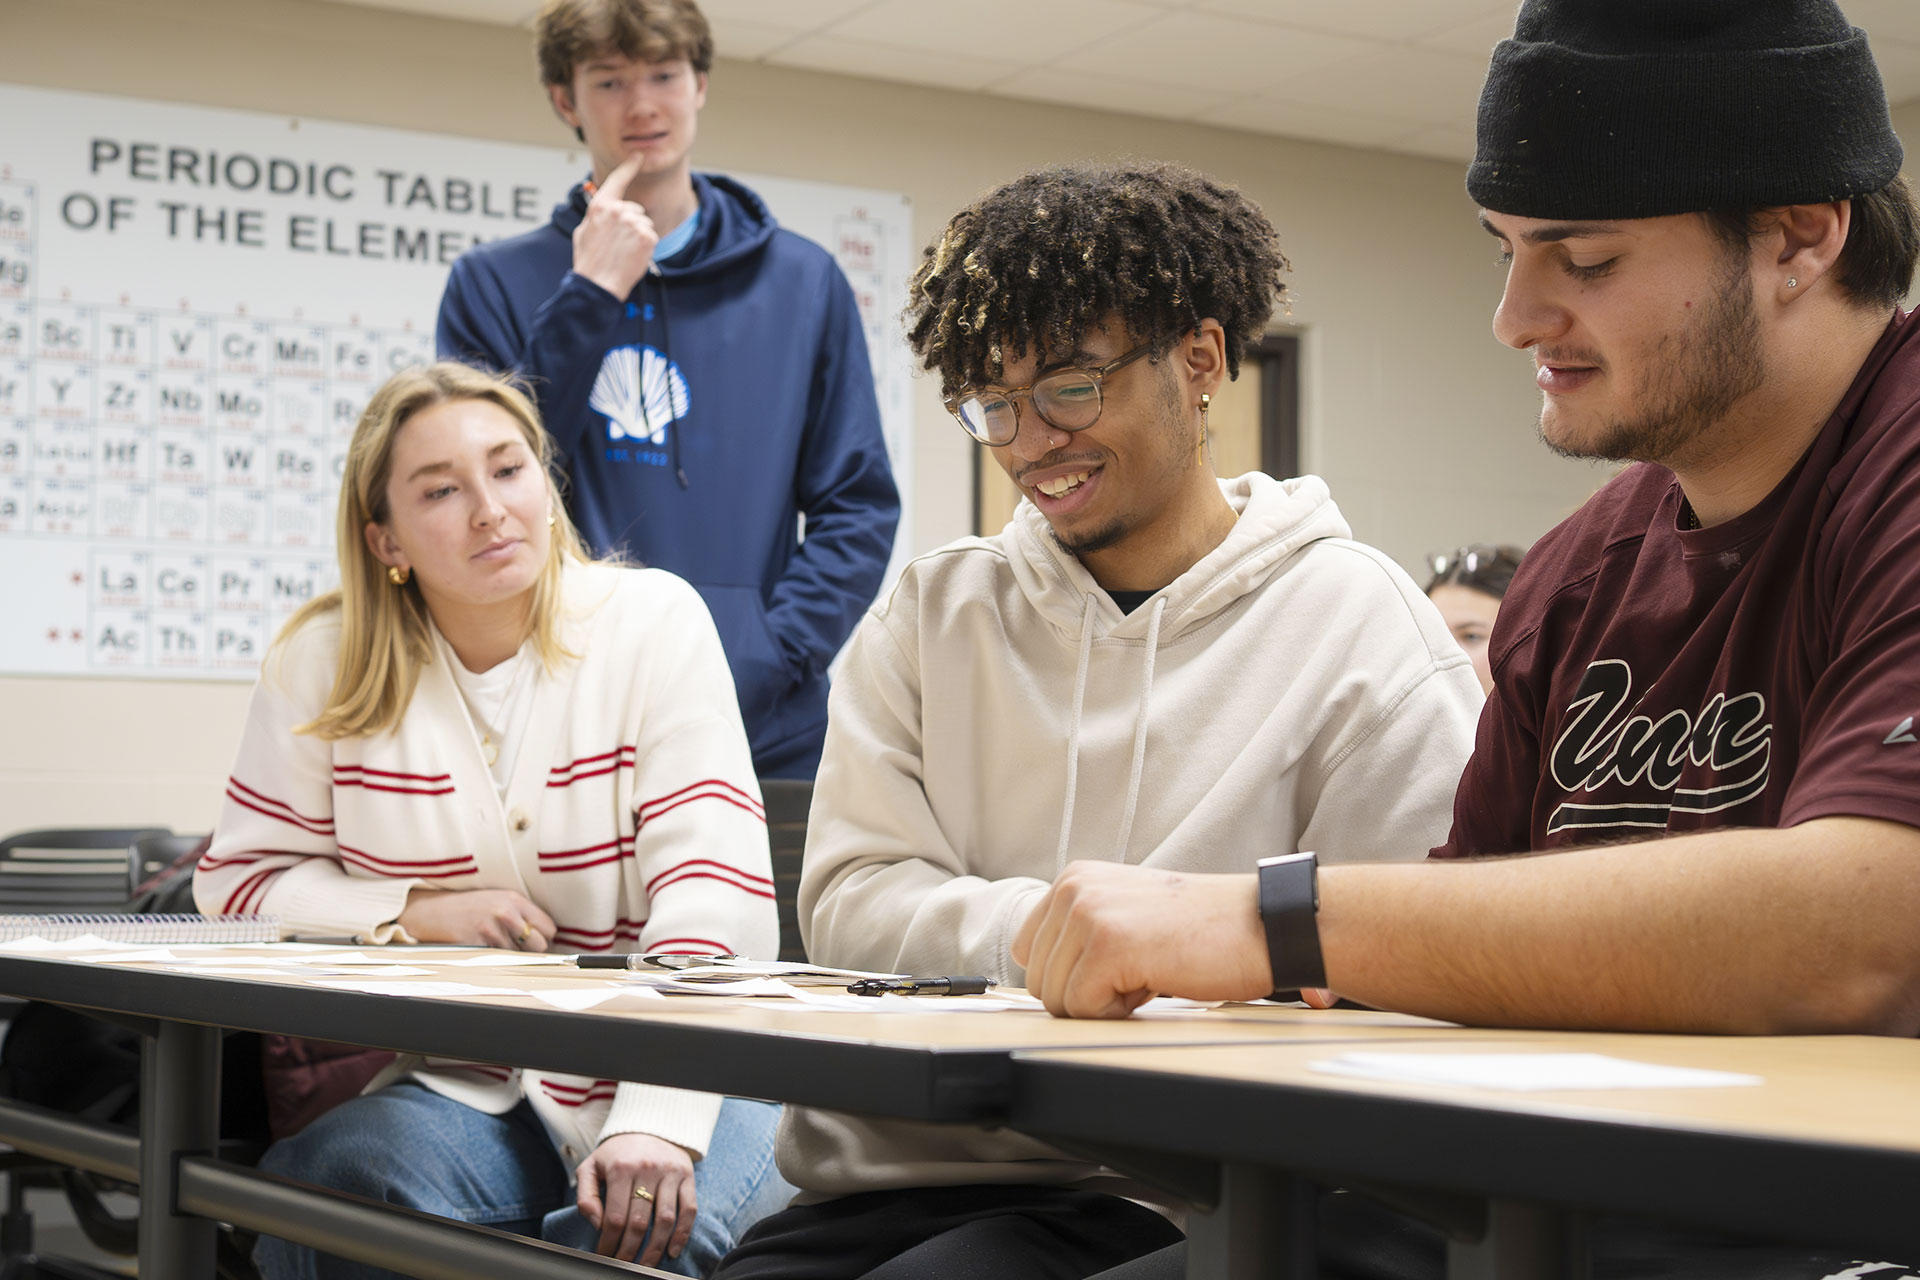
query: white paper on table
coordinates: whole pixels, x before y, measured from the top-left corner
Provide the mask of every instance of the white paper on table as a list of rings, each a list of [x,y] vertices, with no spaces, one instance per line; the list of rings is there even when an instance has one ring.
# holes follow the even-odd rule
[[[1763,1084],[1762,1076],[1655,1064],[1590,1053],[1484,1054],[1480,1053],[1438,1054],[1357,1051],[1309,1063],[1309,1069],[1325,1073],[1385,1081],[1447,1085],[1507,1091],[1553,1091],[1735,1087]]]
[[[173,950],[166,948],[145,948],[139,950],[79,955],[73,957],[95,963],[137,963],[172,962],[178,958]]]
[[[553,1007],[569,1011],[585,1011],[610,1001],[621,999],[636,999],[648,1002],[666,1002],[667,997],[656,991],[645,987],[618,989],[595,988],[577,989],[540,990],[530,993],[538,1000]]]
[[[423,962],[435,964],[445,967],[515,967],[561,965],[568,964],[567,957],[554,954],[528,953],[510,954],[503,953],[447,960],[434,960],[430,958],[422,958]]]
[[[43,953],[64,953],[99,950],[125,946],[125,942],[115,942],[88,933],[76,938],[54,941],[34,936],[0,943],[0,952]]]
[[[365,980],[357,977],[348,979],[317,978],[311,985],[322,987],[381,995],[423,996],[485,995],[490,996],[525,996],[533,993],[519,989],[497,988],[458,982],[413,982],[397,980]]]
[[[911,996],[890,992],[879,996],[861,996],[848,993],[832,994],[796,986],[790,992],[792,998],[809,1006],[849,1012],[888,1014],[893,1013],[922,1013],[943,1014],[988,1013],[1016,1010],[1024,1011],[1044,1008],[1037,1000],[1024,1001],[1016,993],[1005,996]]]
[[[195,976],[220,977],[243,976],[266,976],[280,978],[291,976],[286,968],[231,966],[206,967],[189,964],[166,965],[167,971]]]

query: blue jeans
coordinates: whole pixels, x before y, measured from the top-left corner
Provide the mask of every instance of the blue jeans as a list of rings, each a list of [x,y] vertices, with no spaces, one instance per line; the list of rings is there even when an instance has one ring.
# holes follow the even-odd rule
[[[446,1217],[592,1251],[599,1235],[575,1209],[570,1174],[526,1101],[504,1115],[488,1115],[410,1081],[402,1081],[337,1107],[295,1136],[272,1146],[259,1164],[263,1171]],[[694,1165],[698,1209],[692,1234],[679,1259],[662,1258],[659,1269],[687,1276],[705,1276],[757,1220],[785,1206],[794,1192],[773,1167],[773,1143],[780,1107],[759,1101],[726,1098],[706,1157]],[[266,1280],[369,1280],[394,1274],[270,1237],[261,1237],[254,1257]]]

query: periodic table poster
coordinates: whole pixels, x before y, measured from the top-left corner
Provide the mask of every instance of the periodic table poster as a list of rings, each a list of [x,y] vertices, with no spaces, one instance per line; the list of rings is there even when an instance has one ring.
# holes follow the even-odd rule
[[[296,607],[336,584],[334,542],[338,481],[350,432],[372,391],[394,370],[433,358],[433,323],[449,266],[470,246],[538,227],[588,165],[581,152],[0,85],[0,673],[251,679],[270,638]],[[911,364],[895,323],[913,253],[910,207],[900,195],[743,174],[784,225],[829,247],[852,282],[866,325],[888,441],[903,497],[910,491]],[[898,546],[910,544],[905,512]]]

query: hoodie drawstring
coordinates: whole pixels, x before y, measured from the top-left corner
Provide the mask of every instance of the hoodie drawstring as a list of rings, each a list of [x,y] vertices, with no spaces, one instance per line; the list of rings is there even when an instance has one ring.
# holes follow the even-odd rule
[[[1136,812],[1143,769],[1156,657],[1161,625],[1167,601],[1163,596],[1154,602],[1147,635],[1142,678],[1142,687],[1138,706],[1127,794],[1116,847],[1121,862],[1126,862],[1128,845]]]
[[[1143,770],[1157,651],[1167,600],[1163,596],[1153,602],[1145,645],[1140,697],[1136,717],[1126,798],[1116,846],[1120,861],[1124,862],[1136,813]],[[1056,878],[1064,869],[1072,832],[1077,783],[1080,732],[1093,638],[1094,596],[1085,596],[1069,733],[1067,771],[1062,817],[1056,855]]]
[[[662,354],[665,362],[670,421],[668,425],[670,456],[678,486],[682,491],[690,487],[681,459],[680,436],[681,430],[678,424],[682,421],[675,397],[674,386],[675,367],[671,353],[671,329],[667,286],[656,264],[650,264],[650,271],[656,278],[662,333]]]
[[[1072,830],[1078,767],[1080,727],[1092,645],[1095,602],[1092,595],[1084,597],[1081,631],[1069,733],[1067,771],[1063,810],[1056,854],[1056,877],[1063,871]]]

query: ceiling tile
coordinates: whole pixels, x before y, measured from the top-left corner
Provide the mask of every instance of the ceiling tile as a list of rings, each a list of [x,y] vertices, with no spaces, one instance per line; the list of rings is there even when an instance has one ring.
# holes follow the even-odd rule
[[[710,20],[717,56],[743,60],[756,60],[803,37],[804,33],[796,29],[728,18],[715,18]]]
[[[1203,11],[1357,37],[1402,43],[1502,7],[1510,30],[1513,8],[1491,0],[1346,0],[1336,5],[1320,0],[1198,0]]]
[[[1417,124],[1471,124],[1488,68],[1485,61],[1448,53],[1403,47],[1391,49],[1334,67],[1318,68],[1272,85],[1267,96],[1317,104],[1360,107],[1375,114],[1407,117]]]
[[[1232,101],[1231,95],[1128,79],[1091,75],[1052,67],[1026,70],[991,86],[989,92],[997,95],[1043,101],[1088,108],[1173,119],[1188,120]]]
[[[700,0],[701,11],[712,21],[724,19],[799,30],[814,31],[873,5],[876,0]]]
[[[1205,112],[1196,117],[1199,122],[1357,147],[1380,147],[1419,128],[1420,122],[1361,111],[1257,97]]]
[[[964,22],[952,21],[953,10],[921,0],[884,0],[838,23],[823,34],[866,42],[999,59],[1026,65],[1047,62],[1111,34],[1142,25],[1165,11],[1127,0],[967,0]]]
[[[1023,69],[1011,62],[954,54],[940,54],[823,36],[808,36],[767,56],[764,60],[774,64],[855,76],[974,91]]]
[[[1348,62],[1379,47],[1375,44],[1350,38],[1286,29],[1277,36],[1273,25],[1195,12],[1172,13],[1056,60],[1062,68],[1097,75],[1125,77],[1227,93],[1256,93],[1307,68]]]

